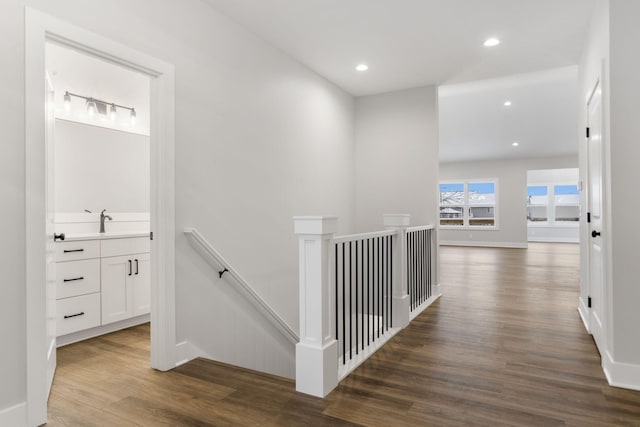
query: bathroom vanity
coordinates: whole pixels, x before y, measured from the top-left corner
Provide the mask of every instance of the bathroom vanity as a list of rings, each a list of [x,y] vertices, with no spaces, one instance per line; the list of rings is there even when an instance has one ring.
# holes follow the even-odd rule
[[[150,244],[149,233],[123,232],[93,233],[66,235],[64,240],[56,243],[56,330],[58,346],[67,344],[149,321],[150,303]]]

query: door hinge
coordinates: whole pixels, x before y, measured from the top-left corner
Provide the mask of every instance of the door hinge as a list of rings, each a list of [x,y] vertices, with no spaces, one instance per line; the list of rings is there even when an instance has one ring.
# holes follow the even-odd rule
[[[589,309],[590,308],[592,307],[592,300],[590,296],[589,295],[587,303]]]
[[[591,213],[589,212],[587,212],[587,223],[591,223]]]
[[[588,126],[586,129],[586,138],[590,138],[590,129]]]
[[[150,233],[150,240],[153,240],[154,238],[154,233],[152,230]]]

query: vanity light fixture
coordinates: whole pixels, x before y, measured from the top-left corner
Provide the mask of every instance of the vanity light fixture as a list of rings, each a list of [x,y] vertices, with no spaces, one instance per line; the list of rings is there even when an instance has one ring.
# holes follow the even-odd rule
[[[510,107],[512,104],[512,102],[508,100],[504,102],[504,106],[506,107]]]
[[[91,98],[89,98],[86,102],[87,112],[90,117],[93,117],[96,113],[97,108],[97,103]]]
[[[517,142],[513,142],[512,145],[514,147],[518,147],[519,145],[519,143]]]
[[[487,47],[494,47],[500,44],[501,43],[499,39],[493,37],[488,39],[484,42],[484,46]]]
[[[64,107],[66,112],[70,112],[71,106],[71,97],[74,97],[82,99],[86,101],[87,114],[91,117],[98,115],[107,116],[114,122],[117,118],[117,109],[119,108],[129,110],[132,124],[135,124],[136,114],[134,107],[130,107],[117,104],[113,102],[108,102],[94,98],[72,93],[66,90],[64,97]]]
[[[356,70],[362,72],[367,71],[369,67],[365,64],[363,63],[356,66]]]

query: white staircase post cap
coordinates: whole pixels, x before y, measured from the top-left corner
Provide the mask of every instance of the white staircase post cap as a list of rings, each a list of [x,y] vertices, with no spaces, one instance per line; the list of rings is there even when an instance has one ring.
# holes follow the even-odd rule
[[[323,235],[336,233],[337,229],[337,222],[338,218],[334,216],[294,216],[294,233],[300,235]]]
[[[383,225],[386,227],[408,227],[410,224],[410,214],[383,214]]]

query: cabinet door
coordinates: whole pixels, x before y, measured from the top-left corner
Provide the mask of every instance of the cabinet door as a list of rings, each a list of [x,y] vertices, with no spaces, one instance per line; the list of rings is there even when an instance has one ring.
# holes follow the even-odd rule
[[[101,263],[101,293],[102,325],[126,319],[133,315],[131,277],[132,279],[135,267],[130,256],[126,256],[102,258]]]
[[[148,253],[130,256],[133,258],[134,268],[132,279],[133,307],[133,315],[137,316],[149,313],[150,311],[150,254]]]

